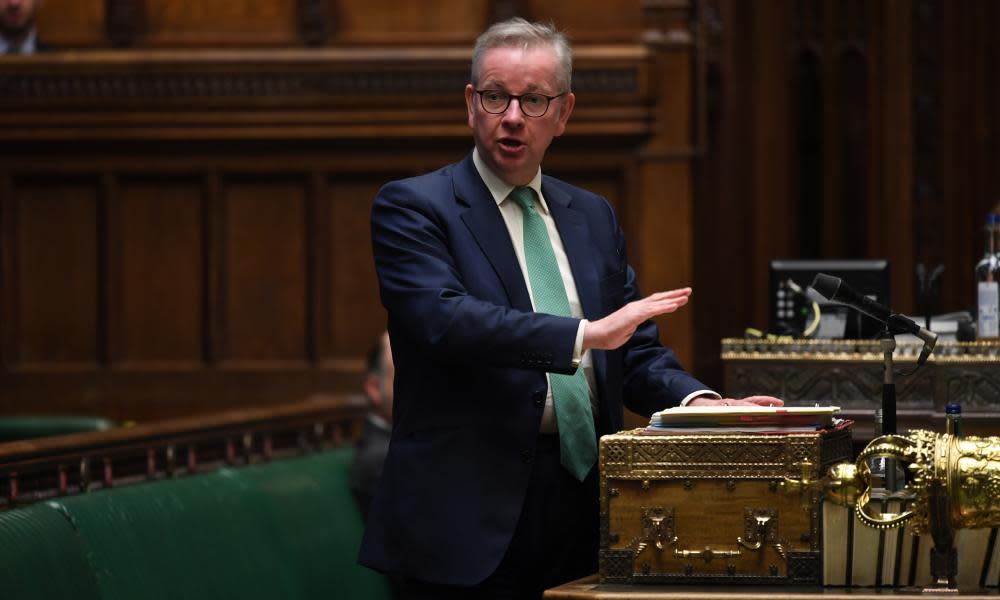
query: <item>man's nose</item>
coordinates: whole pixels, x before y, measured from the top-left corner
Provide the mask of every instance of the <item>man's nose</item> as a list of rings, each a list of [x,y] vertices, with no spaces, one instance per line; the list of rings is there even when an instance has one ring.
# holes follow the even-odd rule
[[[518,126],[523,124],[524,120],[524,115],[520,106],[520,100],[515,98],[511,98],[507,108],[502,115],[504,124],[511,126]]]

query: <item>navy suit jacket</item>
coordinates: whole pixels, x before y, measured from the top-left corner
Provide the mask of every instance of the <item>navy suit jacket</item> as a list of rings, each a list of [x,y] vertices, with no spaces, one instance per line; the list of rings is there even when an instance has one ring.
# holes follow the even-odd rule
[[[388,312],[388,327],[395,366],[393,437],[361,546],[360,563],[387,572],[444,584],[475,585],[496,569],[513,535],[528,482],[547,389],[545,372],[570,373],[578,320],[533,312],[526,284],[500,211],[469,156],[460,162],[423,176],[389,183],[380,190],[372,211],[372,242],[382,301]],[[585,317],[595,321],[640,297],[632,270],[627,264],[623,234],[606,199],[543,175],[542,190],[568,256]],[[708,388],[683,371],[672,352],[659,343],[656,325],[647,321],[623,348],[613,351],[592,351],[598,398],[597,434],[618,432],[623,426],[623,405],[643,415],[676,404],[692,392]]]

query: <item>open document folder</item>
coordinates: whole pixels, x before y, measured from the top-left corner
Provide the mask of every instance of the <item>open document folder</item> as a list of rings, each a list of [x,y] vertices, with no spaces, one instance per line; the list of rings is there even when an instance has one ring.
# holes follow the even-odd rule
[[[835,426],[839,420],[834,417],[840,411],[840,407],[774,407],[752,406],[689,406],[672,408],[657,412],[652,415],[649,428],[657,430],[675,430],[679,432],[710,431],[812,431]]]

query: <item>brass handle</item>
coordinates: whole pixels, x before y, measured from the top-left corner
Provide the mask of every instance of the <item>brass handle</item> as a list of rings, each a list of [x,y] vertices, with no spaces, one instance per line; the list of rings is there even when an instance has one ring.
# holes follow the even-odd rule
[[[659,550],[663,550],[666,544],[675,544],[678,538],[664,529],[664,516],[650,517],[651,527],[651,531],[648,533],[645,541],[653,541],[655,546]]]
[[[701,558],[707,563],[716,558],[728,558],[741,556],[741,552],[739,549],[733,550],[715,550],[707,546],[702,550],[683,550],[675,549],[673,553],[675,557],[688,559],[689,558]]]
[[[756,543],[750,544],[741,536],[737,538],[738,544],[750,550],[757,550],[761,548],[765,537],[767,524],[770,520],[770,515],[755,515],[756,529]]]

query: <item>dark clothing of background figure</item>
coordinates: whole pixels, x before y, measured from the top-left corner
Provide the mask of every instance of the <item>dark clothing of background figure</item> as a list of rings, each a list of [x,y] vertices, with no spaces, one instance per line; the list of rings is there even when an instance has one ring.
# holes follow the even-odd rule
[[[453,586],[475,586],[494,574],[502,577],[509,546],[546,545],[537,530],[523,534],[522,507],[545,494],[538,486],[542,477],[539,427],[547,389],[546,372],[570,373],[579,320],[533,312],[530,296],[507,229],[493,197],[476,170],[471,155],[458,163],[419,177],[389,183],[377,194],[372,213],[373,250],[396,368],[392,443],[368,520],[359,558],[361,564],[404,577]],[[593,322],[640,298],[632,268],[628,266],[623,233],[608,202],[602,197],[544,175],[541,189],[566,251],[585,317]],[[598,435],[616,432],[623,428],[623,405],[643,415],[677,404],[688,395],[709,388],[682,370],[672,351],[660,345],[655,323],[647,322],[617,351],[592,351],[596,388]],[[563,510],[588,514],[578,525],[596,533],[591,540],[579,543],[588,563],[569,570],[596,566],[597,486],[592,491],[566,494]]]
[[[391,435],[391,427],[383,420],[370,415],[366,419],[362,433],[356,445],[354,461],[351,468],[350,479],[351,490],[364,519],[367,520],[376,486],[381,474]]]

